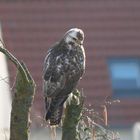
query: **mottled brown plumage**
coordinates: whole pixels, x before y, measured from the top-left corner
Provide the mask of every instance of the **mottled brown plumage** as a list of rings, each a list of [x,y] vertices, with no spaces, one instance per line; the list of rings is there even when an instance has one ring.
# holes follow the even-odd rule
[[[65,34],[62,40],[54,45],[48,52],[44,63],[44,74],[43,79],[44,77],[44,90],[46,109],[47,113],[46,114],[46,120],[50,120],[50,125],[56,125],[60,123],[62,115],[63,109],[63,105],[69,95],[73,90],[76,86],[79,80],[82,76],[84,72],[85,68],[85,54],[83,46],[84,34],[82,30],[75,28],[74,28],[65,33]]]

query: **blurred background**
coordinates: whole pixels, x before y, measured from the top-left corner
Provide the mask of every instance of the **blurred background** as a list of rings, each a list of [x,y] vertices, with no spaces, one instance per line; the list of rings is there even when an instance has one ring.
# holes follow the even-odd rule
[[[70,0],[72,1],[65,0],[23,0],[0,0],[0,20],[2,36],[8,50],[12,52],[18,59],[24,61],[32,74],[37,85],[36,93],[32,109],[31,117],[32,123],[31,125],[32,131],[30,140],[35,140],[41,138],[41,140],[45,140],[48,131],[44,123],[43,119],[45,111],[44,108],[44,101],[42,91],[42,76],[43,62],[47,52],[48,48],[61,39],[64,33],[71,28],[76,27],[83,29],[85,36],[84,46],[86,53],[86,71],[78,86],[79,90],[83,90],[86,97],[85,104],[88,107],[96,109],[102,114],[102,110],[101,106],[107,101],[111,101],[119,99],[121,103],[112,102],[112,105],[107,106],[108,112],[108,124],[110,128],[119,132],[120,134],[121,140],[140,140],[140,124],[138,123],[140,120],[140,1],[136,0],[99,0]],[[9,99],[12,93],[7,90],[7,96],[0,96],[1,99],[7,102],[6,105],[1,102],[0,103],[1,110],[0,115],[2,114],[9,115],[10,101]],[[8,81],[10,78],[10,86],[11,88],[15,80],[16,70],[12,64],[8,62],[8,69],[9,75],[7,79]],[[0,117],[0,121],[6,123],[8,119],[3,120],[1,116]],[[8,129],[9,125],[8,124],[0,128]],[[0,62],[0,69],[4,66],[0,60]],[[1,72],[1,73],[5,72],[7,68]],[[9,109],[5,109],[7,104]],[[135,139],[133,135],[137,135]],[[0,84],[5,84],[0,81]],[[5,58],[3,61],[6,62]],[[0,94],[4,91],[2,90]]]

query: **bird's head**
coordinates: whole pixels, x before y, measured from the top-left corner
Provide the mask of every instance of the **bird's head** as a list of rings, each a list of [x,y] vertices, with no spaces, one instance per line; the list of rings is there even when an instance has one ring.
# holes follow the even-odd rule
[[[84,33],[81,29],[75,28],[73,28],[69,30],[65,33],[64,37],[64,41],[68,44],[74,45],[72,44],[77,45],[83,45],[84,37]]]

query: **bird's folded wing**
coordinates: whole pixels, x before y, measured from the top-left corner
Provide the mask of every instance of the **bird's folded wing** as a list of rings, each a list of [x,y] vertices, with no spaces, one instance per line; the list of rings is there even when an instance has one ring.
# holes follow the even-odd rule
[[[43,75],[44,81],[44,92],[45,96],[50,97],[56,96],[64,86],[65,85],[66,77],[63,71],[63,70],[62,66],[61,68],[59,64],[58,66],[56,61],[58,60],[50,53],[48,53],[48,55],[46,57],[44,64],[44,77]]]

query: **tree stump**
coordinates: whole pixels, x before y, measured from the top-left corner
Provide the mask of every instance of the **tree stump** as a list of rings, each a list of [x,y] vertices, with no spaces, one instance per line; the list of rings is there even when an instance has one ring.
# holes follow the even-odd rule
[[[65,116],[62,128],[62,140],[79,140],[77,126],[82,114],[83,106],[83,104],[84,100],[82,96],[78,90],[74,90],[76,91],[73,91],[72,96],[69,102],[67,103],[65,111]]]

